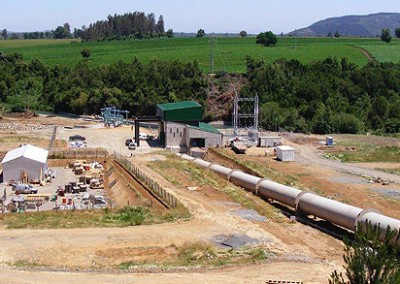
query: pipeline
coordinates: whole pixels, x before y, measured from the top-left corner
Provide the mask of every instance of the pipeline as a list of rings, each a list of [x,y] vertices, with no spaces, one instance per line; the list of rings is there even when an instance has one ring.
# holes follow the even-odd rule
[[[356,231],[359,223],[363,225],[370,221],[372,225],[378,225],[381,231],[381,238],[384,238],[388,225],[393,230],[400,232],[400,220],[389,217],[382,214],[373,209],[363,209],[323,197],[308,191],[304,191],[277,183],[267,179],[254,176],[243,172],[239,170],[232,169],[184,154],[179,154],[183,159],[191,161],[200,166],[208,169],[251,192],[266,199],[275,200],[287,206],[294,208],[296,215],[312,215],[354,232]]]

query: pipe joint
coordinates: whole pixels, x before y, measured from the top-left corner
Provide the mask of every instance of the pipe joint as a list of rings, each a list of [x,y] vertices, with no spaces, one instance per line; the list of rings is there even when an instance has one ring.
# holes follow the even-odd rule
[[[297,196],[295,200],[295,213],[296,215],[300,215],[301,214],[299,206],[301,204],[299,204],[301,200],[302,197],[307,194],[312,194],[316,195],[311,191],[307,190],[303,190],[305,191],[300,192]]]
[[[363,209],[357,216],[355,219],[354,226],[354,232],[356,232],[358,227],[358,225],[361,220],[367,213],[371,213],[371,212],[380,214],[382,213],[378,211],[378,210],[370,208],[366,208],[368,209]]]
[[[257,196],[258,196],[258,191],[260,186],[263,181],[267,181],[270,179],[265,178],[261,178],[257,183],[254,189],[253,194]]]
[[[228,174],[227,179],[229,182],[230,180],[230,179],[233,173],[238,172],[243,172],[243,171],[236,169],[231,170]]]

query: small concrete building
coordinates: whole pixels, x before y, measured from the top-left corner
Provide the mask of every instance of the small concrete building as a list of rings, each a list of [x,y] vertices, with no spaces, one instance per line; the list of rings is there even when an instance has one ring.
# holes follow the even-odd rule
[[[161,145],[176,152],[186,152],[193,147],[204,147],[221,146],[223,135],[214,127],[206,123],[200,122],[202,118],[202,108],[200,104],[192,101],[185,101],[183,102],[161,104],[157,105],[157,115],[160,119],[159,132],[159,140]]]
[[[260,136],[258,139],[258,147],[274,147],[282,144],[282,138],[278,136]]]
[[[295,149],[289,146],[278,146],[277,148],[276,146],[277,159],[281,161],[295,161]]]
[[[31,180],[42,180],[47,170],[47,163],[48,151],[44,149],[34,146],[28,144],[15,149],[9,151],[4,158],[1,163],[3,168],[3,181],[8,182],[12,180],[15,181],[21,181],[28,182]]]
[[[165,121],[163,124],[165,131],[164,130],[165,135],[161,135],[165,138],[163,141],[166,148],[175,149],[180,152],[186,152],[186,150],[192,147],[217,147],[222,145],[222,141],[223,135],[217,129],[210,125],[205,123],[199,122],[195,125],[184,124],[173,122],[169,122]]]

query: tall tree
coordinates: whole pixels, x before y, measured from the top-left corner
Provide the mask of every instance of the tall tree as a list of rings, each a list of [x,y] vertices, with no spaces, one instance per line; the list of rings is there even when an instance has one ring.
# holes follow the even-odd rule
[[[390,30],[387,28],[383,29],[382,28],[380,39],[381,37],[381,40],[387,43],[389,43],[391,41],[392,37],[390,33]]]
[[[54,38],[57,39],[61,39],[70,38],[71,36],[70,25],[68,23],[64,23],[63,26],[58,26],[54,31]]]
[[[3,29],[1,33],[2,37],[6,40],[8,36],[8,32],[7,29]]]
[[[168,38],[172,38],[174,36],[173,31],[172,29],[168,29],[166,33],[166,35]]]
[[[276,45],[277,41],[278,41],[276,36],[270,31],[266,32],[264,32],[259,34],[256,38],[256,42],[257,44],[261,44],[268,47]]]
[[[394,33],[396,37],[396,38],[400,38],[400,27],[399,27],[397,28],[396,28]]]
[[[159,33],[164,33],[165,29],[164,31],[165,28],[164,27],[164,20],[162,15],[160,15],[156,25],[156,32]]]
[[[247,32],[243,30],[240,32],[240,36],[242,37],[246,37],[247,36]]]
[[[197,32],[196,38],[197,37],[204,37],[205,36],[205,32],[204,29],[199,29]]]

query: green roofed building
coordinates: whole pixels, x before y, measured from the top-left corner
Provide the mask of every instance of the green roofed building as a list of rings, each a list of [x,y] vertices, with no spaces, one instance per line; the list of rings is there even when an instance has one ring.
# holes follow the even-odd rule
[[[206,123],[201,122],[203,111],[202,106],[196,102],[192,101],[182,101],[184,102],[179,102],[163,104],[158,104],[156,112],[157,116],[161,120],[159,128],[159,136],[160,144],[177,152],[186,152],[193,147],[205,147],[203,148],[222,145],[222,133],[212,126]]]
[[[161,118],[161,120],[167,121],[182,122],[197,122],[202,120],[202,115],[203,113],[202,106],[196,102],[192,101],[184,101],[180,102],[161,104],[157,104],[157,116]]]

